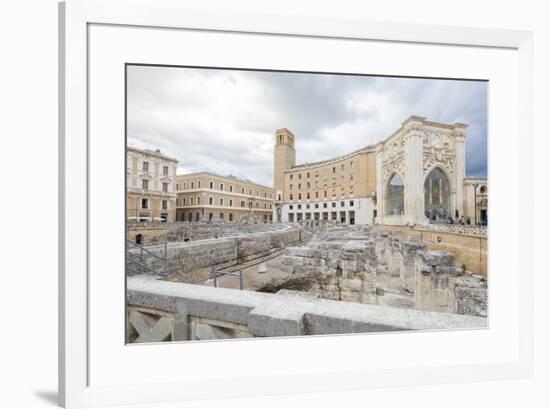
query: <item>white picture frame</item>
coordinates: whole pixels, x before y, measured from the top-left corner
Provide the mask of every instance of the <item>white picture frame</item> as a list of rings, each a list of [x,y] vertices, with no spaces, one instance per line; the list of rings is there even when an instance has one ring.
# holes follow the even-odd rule
[[[97,356],[90,353],[90,298],[89,205],[90,162],[89,149],[89,96],[90,30],[91,25],[130,27],[153,27],[224,34],[235,33],[317,39],[371,41],[400,44],[405,46],[414,44],[512,50],[516,55],[519,66],[517,117],[518,125],[515,137],[521,139],[517,152],[517,178],[511,184],[522,182],[522,201],[531,202],[533,195],[531,150],[533,142],[532,97],[532,32],[522,31],[313,18],[308,16],[279,19],[276,15],[189,10],[178,0],[102,0],[97,1],[71,0],[59,5],[60,57],[59,221],[60,259],[59,278],[59,403],[66,407],[147,403],[219,397],[237,397],[304,392],[347,390],[359,388],[531,377],[533,365],[532,289],[533,267],[533,215],[523,215],[517,231],[522,238],[518,246],[511,246],[522,261],[521,280],[517,280],[517,332],[514,344],[517,353],[514,358],[485,362],[477,357],[475,362],[427,367],[413,366],[389,369],[369,368],[328,373],[312,372],[305,374],[225,377],[213,380],[193,379],[177,382],[118,383],[109,381],[91,382],[90,368]],[[163,346],[173,351],[182,345]],[[511,217],[519,219],[519,207]],[[459,335],[446,333],[447,339]],[[519,272],[509,271],[514,277]],[[304,338],[302,344],[309,342]]]

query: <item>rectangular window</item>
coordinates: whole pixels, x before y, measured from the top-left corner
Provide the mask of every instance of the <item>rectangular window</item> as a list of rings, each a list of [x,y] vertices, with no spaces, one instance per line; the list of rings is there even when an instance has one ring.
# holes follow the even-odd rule
[[[182,198],[184,199],[182,200],[183,202],[184,207],[186,204],[186,198]]]
[[[229,201],[229,206],[232,207],[233,205],[233,201],[231,198]]]
[[[213,199],[211,196],[209,199],[209,205],[213,205]]]
[[[293,174],[290,174],[290,178],[292,181],[293,177]]]
[[[193,205],[193,198],[190,198],[190,205]]]
[[[293,199],[293,194],[290,194],[290,201],[294,200]]]
[[[229,187],[229,191],[232,192],[233,192],[233,187],[231,184]]]
[[[351,199],[349,203],[351,208],[352,207],[354,206],[354,201],[352,200]]]
[[[209,188],[212,189],[213,189],[213,183],[211,180],[209,183]]]
[[[168,176],[169,169],[168,166],[163,166],[163,176]]]
[[[148,209],[148,199],[142,199],[141,202],[141,208],[144,209]]]
[[[149,181],[147,180],[142,180],[142,189],[147,190],[149,187]]]
[[[220,206],[223,206],[224,202],[224,199],[222,198],[219,199]]]
[[[220,190],[222,190],[223,192],[224,188],[224,184],[222,183],[220,183]]]
[[[150,171],[149,170],[149,163],[145,161],[143,163],[142,170],[146,172]]]
[[[293,210],[293,205],[289,205],[289,209],[292,210]]]
[[[166,200],[162,200],[162,208],[163,210],[167,210],[168,208],[168,201]]]
[[[197,205],[200,205],[200,197],[197,197]]]
[[[201,183],[199,180],[197,183],[197,188],[200,188],[201,187]]]
[[[164,192],[168,192],[168,183],[163,183],[162,186],[162,191]]]

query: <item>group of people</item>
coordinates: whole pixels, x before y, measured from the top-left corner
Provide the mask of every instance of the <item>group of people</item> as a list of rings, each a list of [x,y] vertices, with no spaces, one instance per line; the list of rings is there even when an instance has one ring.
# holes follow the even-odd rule
[[[447,223],[450,224],[471,225],[471,221],[470,217],[467,217],[465,220],[464,216],[459,217],[461,218],[453,219],[450,215],[447,220]]]
[[[456,213],[454,219],[451,215],[447,216],[444,208],[435,208],[430,210],[426,210],[425,216],[432,222],[436,222],[452,224],[467,225],[471,225],[472,223],[471,218],[462,216],[458,217],[458,212]],[[483,226],[487,226],[487,219],[482,219],[479,225]]]

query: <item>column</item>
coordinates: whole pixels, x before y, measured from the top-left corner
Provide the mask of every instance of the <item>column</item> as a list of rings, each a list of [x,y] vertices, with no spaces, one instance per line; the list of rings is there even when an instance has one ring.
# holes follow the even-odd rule
[[[410,126],[405,137],[405,152],[404,156],[405,174],[405,178],[404,182],[405,186],[404,194],[405,214],[405,221],[411,223],[417,223],[424,220],[424,205],[423,182],[423,150],[422,135],[419,131],[419,124],[415,124],[415,128]],[[411,121],[409,124],[416,122]]]
[[[455,153],[454,186],[455,194],[454,196],[455,200],[454,206],[459,212],[460,216],[464,214],[464,201],[463,192],[464,188],[463,186],[465,174],[465,131],[466,125],[460,124],[455,124]]]

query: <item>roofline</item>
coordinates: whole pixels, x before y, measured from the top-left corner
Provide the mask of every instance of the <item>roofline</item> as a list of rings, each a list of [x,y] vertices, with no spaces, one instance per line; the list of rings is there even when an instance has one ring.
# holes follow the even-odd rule
[[[368,153],[368,149],[374,150],[388,141],[405,129],[406,124],[413,122],[421,122],[423,125],[440,127],[448,129],[454,129],[458,128],[463,129],[468,128],[467,124],[457,122],[453,124],[441,123],[442,122],[429,121],[424,117],[412,115],[403,121],[400,127],[389,136],[373,144],[362,147],[352,152],[341,155],[337,157],[320,161],[307,163],[296,165],[284,171],[284,172],[288,172],[307,167],[317,166],[344,159],[362,153]]]
[[[175,179],[186,177],[191,177],[195,176],[204,175],[216,177],[221,178],[225,180],[230,181],[251,185],[257,186],[266,189],[274,190],[274,187],[264,185],[251,181],[232,176],[226,176],[218,174],[213,172],[202,171],[200,172],[195,172],[178,175],[175,176]]]
[[[179,163],[179,160],[175,158],[166,155],[160,152],[155,151],[150,149],[143,149],[130,146],[127,146],[127,151],[131,151],[147,155],[174,162]]]

